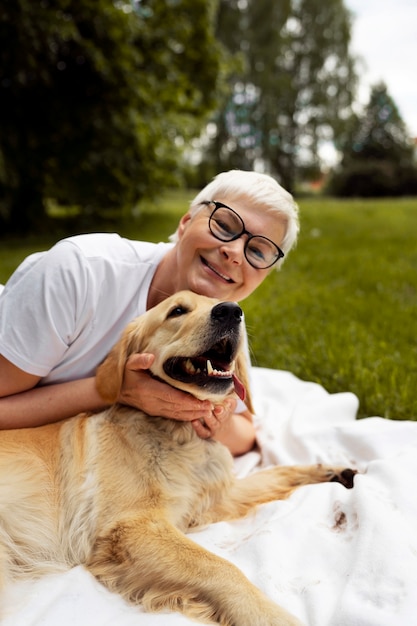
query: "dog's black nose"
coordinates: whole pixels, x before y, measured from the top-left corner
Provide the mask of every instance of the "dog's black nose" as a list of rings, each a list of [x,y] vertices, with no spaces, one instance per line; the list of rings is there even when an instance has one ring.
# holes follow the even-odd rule
[[[235,324],[241,322],[243,314],[242,310],[239,305],[233,302],[221,302],[213,307],[211,313],[211,317],[216,321],[226,323],[231,323]]]

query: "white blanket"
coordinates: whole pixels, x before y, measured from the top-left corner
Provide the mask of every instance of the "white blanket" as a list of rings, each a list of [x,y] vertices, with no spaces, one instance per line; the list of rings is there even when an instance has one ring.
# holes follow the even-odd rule
[[[302,487],[287,500],[263,505],[252,517],[232,523],[219,523],[191,535],[195,541],[236,564],[258,586],[277,602],[299,617],[308,626],[411,626],[417,624],[417,422],[395,422],[376,417],[355,421],[358,399],[351,393],[329,394],[319,385],[302,381],[287,372],[254,368],[253,379],[258,435],[261,454],[252,452],[236,460],[236,471],[241,475],[271,464],[286,464],[322,462],[357,467],[362,473],[356,477],[354,490],[347,490],[337,483],[331,483]],[[4,626],[188,626],[194,622],[178,614],[147,614],[104,589],[80,566],[66,573],[55,574],[34,583],[20,583],[7,590]]]

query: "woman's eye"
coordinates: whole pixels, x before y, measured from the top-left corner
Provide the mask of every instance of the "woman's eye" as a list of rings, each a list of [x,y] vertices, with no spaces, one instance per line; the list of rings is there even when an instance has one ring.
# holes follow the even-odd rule
[[[228,235],[235,234],[231,225],[225,222],[220,220],[216,220],[216,224],[219,230],[223,232],[224,234]]]
[[[264,260],[265,258],[264,252],[261,249],[254,246],[248,246],[248,249],[251,255],[261,260]]]

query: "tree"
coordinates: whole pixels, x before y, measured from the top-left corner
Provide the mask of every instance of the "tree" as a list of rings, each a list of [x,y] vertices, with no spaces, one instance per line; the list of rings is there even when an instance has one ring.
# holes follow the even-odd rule
[[[329,193],[340,196],[380,196],[417,194],[417,169],[414,162],[414,148],[408,132],[395,103],[389,94],[385,83],[380,83],[372,88],[369,102],[361,116],[353,116],[347,128],[346,135],[341,145],[342,157],[341,163],[329,185]]]
[[[90,214],[106,208],[130,207],[166,182],[169,172],[175,173],[179,144],[198,134],[207,114],[213,110],[221,56],[213,31],[216,0],[131,0],[2,0],[0,23],[0,114],[5,123],[0,126],[0,220],[4,229],[14,230],[33,229],[45,219],[45,198],[55,198],[61,203],[82,205]]]
[[[279,177],[287,188],[293,189],[299,169],[318,165],[320,142],[337,138],[350,111],[356,85],[354,62],[349,53],[351,20],[342,0],[329,0],[324,3],[317,0],[287,0],[280,2],[265,0],[221,0],[218,21],[218,36],[231,53],[244,58],[243,70],[235,74],[228,98],[215,118],[218,131],[214,144],[219,159],[218,170],[228,166],[253,165],[257,159],[262,159],[267,169]],[[244,123],[238,123],[240,118],[244,118]]]

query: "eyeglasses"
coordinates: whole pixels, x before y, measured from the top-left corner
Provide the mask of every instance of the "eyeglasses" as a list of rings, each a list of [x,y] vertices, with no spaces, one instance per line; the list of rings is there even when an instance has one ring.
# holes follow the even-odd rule
[[[228,242],[236,240],[243,235],[247,235],[248,237],[244,245],[244,253],[247,260],[251,266],[257,269],[267,269],[276,263],[280,258],[284,257],[284,252],[271,240],[266,237],[259,235],[254,235],[246,230],[244,223],[239,214],[229,207],[220,202],[214,201],[206,201],[202,203],[208,206],[212,204],[215,207],[209,218],[209,228],[212,235],[217,239],[224,242]]]

